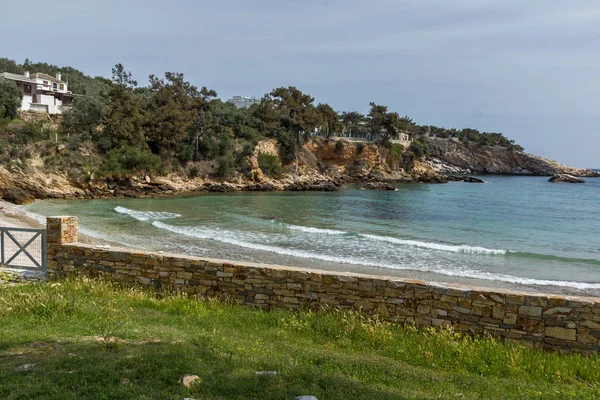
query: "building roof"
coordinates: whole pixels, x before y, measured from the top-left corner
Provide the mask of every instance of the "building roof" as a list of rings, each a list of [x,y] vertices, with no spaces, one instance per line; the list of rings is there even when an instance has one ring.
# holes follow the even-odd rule
[[[35,79],[29,78],[22,75],[5,72],[4,73],[0,73],[0,77],[8,79],[17,81],[21,81],[31,83],[36,83]]]
[[[31,75],[32,77],[40,79],[48,80],[54,82],[61,83],[65,83],[61,80],[59,80],[52,76],[44,73],[39,73],[39,72]]]

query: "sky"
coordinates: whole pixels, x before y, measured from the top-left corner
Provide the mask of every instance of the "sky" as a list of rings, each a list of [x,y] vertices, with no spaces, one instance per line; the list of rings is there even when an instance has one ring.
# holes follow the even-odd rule
[[[110,76],[112,66],[120,62],[145,86],[149,74],[162,75],[165,71],[182,72],[191,83],[215,89],[224,101],[234,95],[261,96],[278,86],[295,86],[337,110],[367,112],[371,101],[383,104],[420,124],[501,132],[525,147],[526,151],[579,167],[600,168],[600,2],[596,0],[412,0],[251,0],[166,0],[53,0],[29,0],[26,7],[17,1],[0,0],[2,19],[0,26],[0,56],[23,62],[24,58],[59,65],[70,65],[92,75]]]

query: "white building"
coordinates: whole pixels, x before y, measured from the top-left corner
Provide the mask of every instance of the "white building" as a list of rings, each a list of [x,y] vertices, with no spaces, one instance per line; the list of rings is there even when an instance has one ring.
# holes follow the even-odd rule
[[[261,98],[252,97],[234,96],[226,102],[234,104],[237,108],[247,108],[253,105],[253,104],[257,104],[261,102]]]
[[[49,114],[58,114],[62,113],[61,106],[67,106],[71,104],[75,96],[72,92],[68,91],[67,82],[61,81],[61,72],[57,73],[55,77],[42,73],[31,74],[27,72],[22,75],[5,72],[0,74],[0,78],[4,78],[15,82],[17,86],[24,94],[21,107],[21,111],[32,111],[45,112]]]

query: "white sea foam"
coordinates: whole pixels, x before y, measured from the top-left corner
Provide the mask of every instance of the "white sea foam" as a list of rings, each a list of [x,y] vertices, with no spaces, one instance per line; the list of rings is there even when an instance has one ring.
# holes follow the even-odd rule
[[[393,237],[367,234],[359,234],[357,236],[376,241],[391,243],[406,246],[424,248],[433,250],[457,253],[488,255],[503,255],[508,253],[508,250],[498,249],[491,249],[477,246],[444,244],[407,239],[401,239]],[[349,232],[339,230],[315,228],[281,223],[291,230],[315,234],[340,235],[348,234]]]
[[[338,235],[343,235],[348,232],[337,230],[329,229],[325,229],[312,227],[308,227],[288,224],[285,224],[286,227],[291,230],[314,234]]]
[[[460,245],[455,245],[426,242],[414,240],[394,238],[395,237],[382,236],[366,234],[362,234],[360,236],[373,240],[414,247],[426,248],[428,249],[448,252],[473,254],[502,255],[507,253],[507,250],[499,249],[490,249],[478,246]]]
[[[46,218],[45,216],[28,211],[21,207],[20,211],[22,214],[28,218],[32,219],[45,226],[46,224]]]
[[[179,214],[167,212],[143,211],[138,211],[129,209],[121,206],[118,206],[113,209],[118,213],[129,215],[139,221],[147,221],[151,220],[155,221],[158,220],[171,219],[181,217],[181,215]]]
[[[245,248],[306,259],[312,259],[336,263],[381,268],[388,268],[402,270],[415,270],[440,274],[440,275],[496,281],[517,284],[541,286],[553,286],[574,288],[582,290],[600,290],[600,283],[589,283],[585,282],[545,280],[514,276],[467,269],[449,269],[407,265],[395,265],[358,258],[348,258],[310,252],[304,250],[285,248],[271,245],[254,243],[249,241],[236,239],[234,233],[216,229],[193,227],[180,227],[166,224],[155,220],[152,224],[157,228],[194,238],[213,240]]]

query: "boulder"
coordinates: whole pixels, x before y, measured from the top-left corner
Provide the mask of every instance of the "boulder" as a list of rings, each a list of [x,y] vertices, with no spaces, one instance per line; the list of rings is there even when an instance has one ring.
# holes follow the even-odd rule
[[[199,376],[186,374],[183,377],[180,381],[182,385],[188,388],[195,384],[197,384],[201,381]]]
[[[288,191],[335,191],[339,190],[339,186],[334,182],[330,181],[314,182],[303,182],[297,181],[299,182],[294,182],[290,184],[286,185],[284,189]]]
[[[255,183],[246,185],[243,189],[245,191],[274,191],[278,190],[278,187],[270,183],[266,182],[262,182],[258,183]]]
[[[445,177],[437,173],[433,172],[427,172],[425,173],[420,175],[416,177],[417,181],[421,183],[448,183],[448,179]]]
[[[556,174],[550,178],[548,182],[559,183],[583,183],[586,181],[582,179],[573,175],[567,174]]]
[[[35,201],[35,196],[30,192],[28,190],[19,188],[19,187],[12,186],[4,188],[1,192],[1,197],[5,200],[12,203],[20,205],[29,204]]]
[[[460,181],[470,183],[483,183],[485,182],[481,179],[475,177],[469,176],[462,176],[450,175],[445,177],[450,181]]]
[[[383,182],[372,182],[364,185],[365,190],[366,189],[373,190],[385,190],[392,191],[397,190],[395,186],[391,184]]]
[[[485,182],[481,179],[474,177],[470,176],[466,176],[462,178],[463,182],[474,183],[483,183]]]

